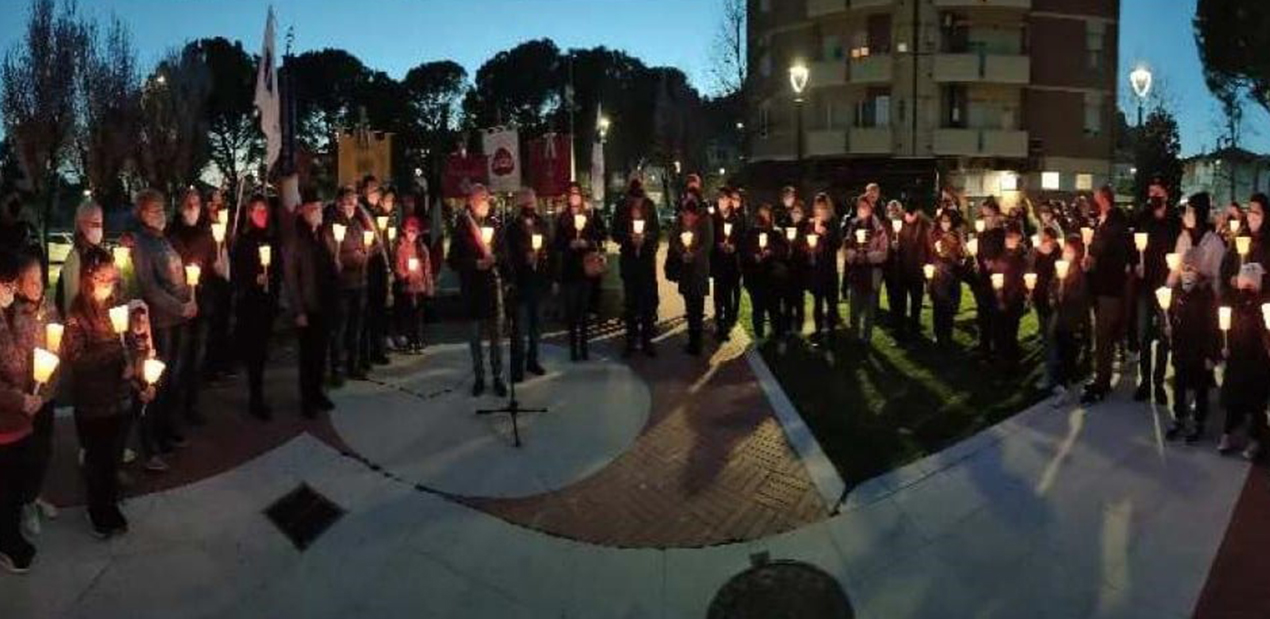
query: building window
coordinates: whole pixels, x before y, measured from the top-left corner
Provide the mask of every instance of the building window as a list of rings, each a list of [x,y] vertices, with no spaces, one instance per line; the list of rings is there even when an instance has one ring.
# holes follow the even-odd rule
[[[864,99],[857,104],[855,127],[862,128],[890,127],[890,111],[891,99],[889,91],[880,92],[872,92]]]
[[[1103,65],[1103,60],[1105,33],[1105,25],[1102,21],[1085,21],[1086,29],[1086,44],[1088,68],[1092,70],[1100,70]]]
[[[772,60],[770,52],[765,51],[760,58],[759,65],[760,74],[765,78],[771,77],[772,69]]]
[[[1054,171],[1042,172],[1041,179],[1042,190],[1058,190],[1061,186],[1061,173]]]
[[[1084,111],[1084,130],[1087,136],[1096,136],[1101,134],[1103,121],[1103,93],[1090,92],[1085,94]]]
[[[822,58],[826,60],[842,60],[844,57],[844,50],[841,39],[838,35],[825,35],[822,39]]]
[[[1091,191],[1093,188],[1093,175],[1086,173],[1076,174],[1076,191]]]

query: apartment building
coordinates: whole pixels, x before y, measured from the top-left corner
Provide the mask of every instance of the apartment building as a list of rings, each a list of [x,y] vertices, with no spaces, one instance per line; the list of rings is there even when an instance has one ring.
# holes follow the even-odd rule
[[[750,84],[748,94],[750,180],[756,184],[802,181],[807,188],[826,187],[852,192],[868,180],[879,179],[889,195],[925,200],[941,188],[953,188],[971,197],[997,195],[1007,199],[1088,190],[1108,181],[1111,174],[1117,80],[1119,0],[749,0]],[[801,65],[810,71],[802,96],[795,96],[788,69]]]

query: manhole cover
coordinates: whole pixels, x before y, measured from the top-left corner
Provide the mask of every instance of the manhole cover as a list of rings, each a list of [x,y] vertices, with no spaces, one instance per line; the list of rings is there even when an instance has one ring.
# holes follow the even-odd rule
[[[343,509],[304,483],[281,498],[265,510],[265,514],[278,528],[302,552],[344,514]]]
[[[847,596],[834,578],[813,565],[794,561],[773,561],[760,564],[732,578],[717,593],[708,610],[708,619],[853,619],[854,613]]]

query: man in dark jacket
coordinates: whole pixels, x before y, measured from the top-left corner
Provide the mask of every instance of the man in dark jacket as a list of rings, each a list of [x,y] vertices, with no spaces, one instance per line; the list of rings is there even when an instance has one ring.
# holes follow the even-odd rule
[[[366,376],[359,362],[359,346],[366,301],[368,246],[364,241],[364,233],[371,230],[371,225],[359,210],[355,190],[346,187],[339,191],[335,208],[331,212],[331,234],[329,241],[338,269],[338,293],[335,306],[334,327],[331,333],[330,356],[332,382],[336,387],[343,383],[342,371],[350,378],[363,380]]]
[[[738,240],[744,238],[745,220],[738,211],[739,201],[733,202],[731,189],[720,188],[712,223],[716,237],[710,261],[714,284],[713,297],[718,340],[725,341],[730,339],[730,333],[736,323],[740,300],[740,255],[737,250]]]
[[[896,248],[895,277],[900,296],[890,300],[900,319],[896,325],[896,330],[901,339],[920,336],[920,318],[925,285],[924,268],[931,260],[930,222],[911,200],[904,208]]]
[[[1098,212],[1097,224],[1084,267],[1089,274],[1090,293],[1094,300],[1095,320],[1095,378],[1082,395],[1082,403],[1094,403],[1102,400],[1110,390],[1111,375],[1117,336],[1120,332],[1130,243],[1128,235],[1126,219],[1122,211],[1115,207],[1113,193],[1109,186],[1103,186],[1094,194]]]
[[[482,395],[485,389],[485,372],[483,358],[482,340],[488,340],[491,373],[495,394],[501,397],[507,394],[502,374],[501,338],[499,324],[503,304],[500,275],[497,270],[502,241],[499,232],[499,222],[491,215],[488,189],[477,183],[470,190],[467,207],[457,218],[448,258],[449,266],[459,275],[461,295],[466,316],[470,321],[469,347],[471,354],[475,379],[472,390],[473,398]]]
[[[510,378],[515,383],[522,382],[526,371],[538,376],[545,375],[545,370],[539,362],[540,308],[542,296],[549,287],[550,269],[548,246],[548,226],[544,218],[537,212],[537,197],[533,189],[521,189],[516,198],[519,213],[507,223],[505,241],[507,251],[504,257],[512,285],[511,302],[511,363]]]
[[[201,272],[199,282],[195,285],[194,296],[199,308],[198,315],[191,319],[187,328],[189,337],[187,366],[191,379],[181,398],[181,409],[187,421],[194,425],[202,425],[207,421],[197,407],[197,403],[200,383],[199,376],[209,344],[207,338],[217,299],[213,292],[215,273],[226,272],[225,265],[220,259],[219,247],[212,234],[210,223],[204,215],[200,195],[191,188],[182,195],[177,219],[169,225],[166,232],[168,240],[186,265],[199,265]]]
[[[620,246],[619,268],[623,284],[623,298],[626,344],[624,355],[629,356],[635,352],[637,344],[649,358],[657,355],[652,341],[659,302],[656,272],[656,257],[661,234],[658,214],[655,206],[646,196],[639,181],[632,181],[626,197],[615,209],[612,227],[612,237]]]
[[[322,377],[326,359],[332,310],[336,301],[337,276],[334,257],[331,250],[330,228],[322,225],[322,204],[314,191],[306,190],[294,220],[295,232],[284,254],[285,289],[299,335],[299,389],[302,415],[312,419],[321,411],[333,410],[333,404],[323,392]]]
[[[1005,249],[1005,231],[999,206],[995,199],[989,197],[980,204],[979,219],[984,222],[984,230],[973,239],[976,251],[969,252],[970,241],[967,242],[967,248],[976,267],[970,286],[976,301],[976,314],[979,333],[978,352],[986,357],[991,357],[996,350],[995,344],[998,340],[994,336],[999,318],[999,307],[996,301],[996,296],[991,284],[989,265],[1001,257]]]
[[[1180,220],[1170,208],[1167,191],[1158,179],[1149,186],[1149,202],[1140,214],[1135,231],[1135,236],[1146,234],[1147,247],[1132,256],[1135,262],[1137,317],[1136,331],[1140,348],[1139,367],[1139,384],[1134,396],[1135,401],[1144,401],[1154,393],[1154,400],[1164,406],[1168,402],[1164,381],[1169,358],[1168,341],[1162,337],[1162,317],[1154,291],[1167,284],[1168,272],[1165,256],[1174,251],[1180,231]],[[1156,343],[1154,359],[1150,349],[1152,340]]]
[[[378,179],[370,174],[363,180],[360,208],[375,234],[367,253],[366,278],[366,316],[361,333],[359,351],[359,362],[363,370],[369,370],[372,365],[384,365],[390,362],[386,354],[386,339],[388,335],[389,309],[393,302],[390,286],[392,262],[389,258],[385,235],[387,226],[381,227],[377,222],[385,221],[389,227],[394,216],[393,209],[386,200]]]
[[[704,300],[709,291],[710,249],[714,244],[713,222],[706,212],[705,207],[690,199],[685,201],[669,240],[669,252],[667,260],[678,262],[678,290],[684,299],[689,338],[685,351],[688,355],[699,356],[702,352],[702,343],[704,312]]]

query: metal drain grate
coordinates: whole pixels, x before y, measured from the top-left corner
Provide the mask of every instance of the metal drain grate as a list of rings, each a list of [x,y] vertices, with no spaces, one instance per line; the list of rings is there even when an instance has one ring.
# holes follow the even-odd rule
[[[327,498],[306,484],[302,484],[297,488],[281,498],[266,509],[264,513],[275,526],[302,552],[306,549],[344,514],[344,510]]]
[[[782,619],[786,618],[811,619],[852,619],[855,615],[848,598],[837,581],[829,574],[810,564],[792,561],[767,561],[766,555],[752,559],[756,566],[730,579],[717,593],[708,610],[707,619]]]

